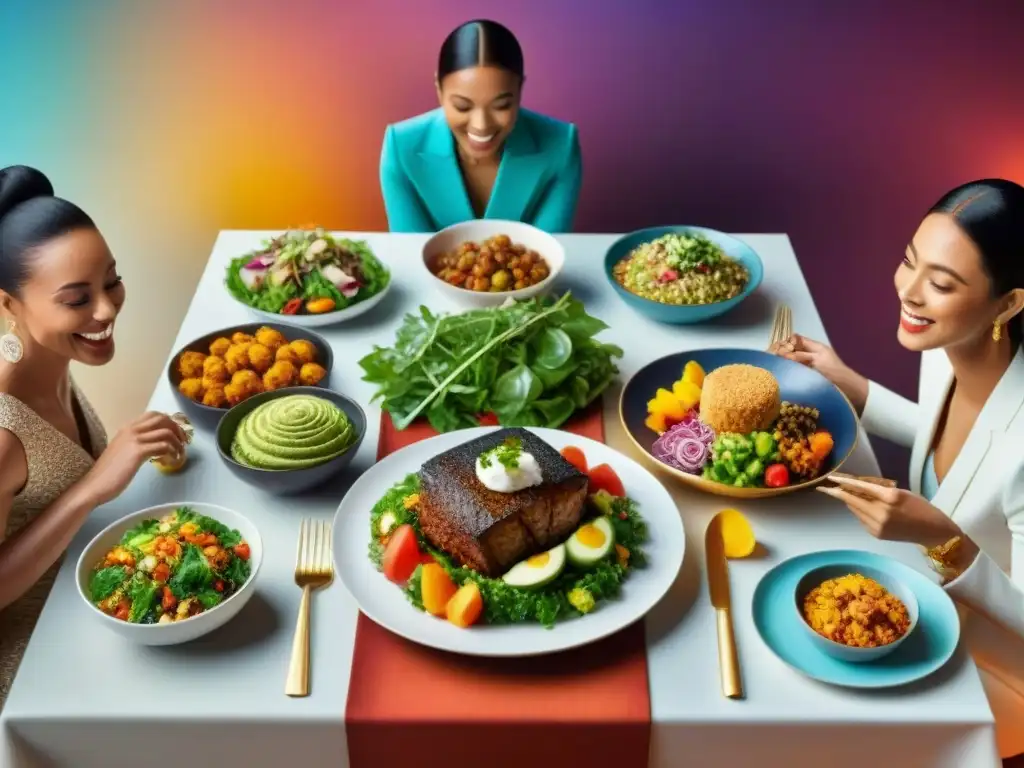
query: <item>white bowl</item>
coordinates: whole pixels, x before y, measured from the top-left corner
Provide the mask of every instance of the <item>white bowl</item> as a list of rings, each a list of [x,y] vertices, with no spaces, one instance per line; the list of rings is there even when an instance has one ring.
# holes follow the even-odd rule
[[[288,315],[264,311],[248,305],[232,296],[232,299],[252,313],[270,322],[308,328],[333,326],[346,322],[360,316],[369,311],[383,300],[391,288],[394,280],[393,274],[387,285],[379,292],[373,296],[343,309],[321,314],[297,315]]]
[[[262,541],[255,525],[242,515],[227,508],[200,502],[178,502],[151,507],[131,514],[109,525],[88,544],[79,558],[76,570],[78,591],[86,606],[86,610],[111,630],[134,642],[144,645],[173,645],[191,641],[221,627],[237,615],[254,593],[254,586],[263,557]],[[251,570],[249,578],[238,591],[220,604],[189,619],[168,624],[136,624],[116,619],[103,613],[89,600],[88,583],[93,566],[113,547],[118,543],[124,533],[144,519],[153,518],[158,519],[181,507],[188,507],[225,525],[238,531],[249,545]]]
[[[552,235],[531,225],[516,221],[492,219],[480,219],[458,223],[441,230],[431,237],[423,247],[421,264],[428,277],[440,290],[464,305],[478,308],[498,306],[511,298],[520,301],[535,297],[550,290],[553,282],[565,265],[565,250],[561,243]],[[435,276],[430,270],[430,265],[434,259],[468,241],[479,242],[500,234],[508,236],[514,244],[520,244],[542,256],[550,269],[548,277],[536,284],[523,289],[498,292],[477,292],[454,286]]]

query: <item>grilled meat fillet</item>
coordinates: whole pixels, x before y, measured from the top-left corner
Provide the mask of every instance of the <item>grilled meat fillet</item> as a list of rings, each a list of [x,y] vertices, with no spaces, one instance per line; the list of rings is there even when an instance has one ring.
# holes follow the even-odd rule
[[[553,448],[528,430],[515,428],[499,430],[456,447],[426,462],[420,470],[419,522],[422,532],[433,545],[452,556],[457,562],[490,577],[498,577],[520,560],[547,550],[568,538],[580,523],[586,499],[588,479]],[[476,460],[482,454],[510,438],[520,439],[523,451],[533,455],[542,471],[542,485],[507,494],[489,490],[476,477]]]

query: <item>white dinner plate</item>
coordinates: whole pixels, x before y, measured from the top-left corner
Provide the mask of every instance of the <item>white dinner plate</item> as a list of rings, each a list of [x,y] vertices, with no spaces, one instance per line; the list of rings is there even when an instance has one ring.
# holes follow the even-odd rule
[[[559,430],[536,428],[529,430],[558,450],[574,445],[583,450],[590,466],[607,463],[613,467],[623,482],[628,496],[638,503],[640,513],[647,525],[649,537],[644,549],[648,561],[646,567],[634,570],[624,582],[620,598],[600,604],[592,614],[562,620],[552,630],[535,623],[511,625],[478,625],[464,630],[412,607],[400,588],[385,579],[368,558],[371,509],[397,481],[418,470],[428,459],[496,429],[487,427],[461,430],[417,442],[383,459],[363,474],[345,495],[336,513],[333,531],[333,551],[337,574],[362,611],[375,622],[394,633],[419,644],[460,654],[495,657],[519,657],[552,653],[588,644],[606,637],[644,617],[671,587],[682,565],[685,546],[684,528],[676,504],[658,479],[638,463],[599,442]]]
[[[393,274],[388,283],[380,292],[369,298],[353,304],[346,308],[321,314],[299,315],[287,315],[269,312],[255,308],[239,300],[224,288],[230,298],[253,314],[268,321],[307,328],[326,327],[340,324],[351,320],[364,314],[372,309],[382,301],[391,289],[394,279]]]

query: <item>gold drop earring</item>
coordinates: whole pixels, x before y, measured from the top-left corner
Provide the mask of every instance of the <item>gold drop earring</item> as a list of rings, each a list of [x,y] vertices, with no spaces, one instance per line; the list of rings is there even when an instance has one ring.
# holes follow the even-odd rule
[[[994,342],[1000,342],[1002,335],[1001,325],[999,321],[995,321],[992,332],[992,338]]]
[[[8,330],[0,339],[0,356],[9,363],[16,364],[22,359],[24,351],[23,343],[15,333],[15,325],[14,321],[10,321],[8,325]]]

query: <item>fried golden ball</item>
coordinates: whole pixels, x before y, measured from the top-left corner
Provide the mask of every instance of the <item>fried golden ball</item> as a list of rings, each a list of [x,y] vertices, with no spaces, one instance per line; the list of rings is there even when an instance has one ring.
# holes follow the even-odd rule
[[[265,389],[269,391],[291,386],[296,382],[298,375],[298,371],[295,365],[287,361],[278,361],[263,375],[263,384]]]
[[[300,363],[304,363],[315,362],[317,355],[316,348],[313,343],[305,339],[298,339],[291,342],[289,346],[293,349]]]
[[[225,386],[218,383],[218,385],[206,389],[202,397],[202,402],[204,405],[216,408],[224,408],[227,404],[227,399],[225,393]]]
[[[181,380],[178,386],[179,391],[191,400],[196,401],[200,400],[203,396],[204,389],[202,379],[198,377],[188,377]]]
[[[250,394],[255,394],[263,391],[263,385],[260,377],[254,370],[243,369],[234,373],[231,380],[231,385],[239,388]]]
[[[224,386],[223,392],[228,405],[232,406],[236,405],[250,395],[243,387],[230,383]]]
[[[253,342],[248,349],[248,355],[250,366],[254,371],[260,374],[265,373],[270,367],[274,361],[274,354],[270,348],[258,342]]]
[[[225,337],[221,337],[211,342],[209,349],[209,353],[214,356],[223,357],[232,343],[231,340]]]
[[[224,358],[228,372],[233,375],[237,371],[245,369],[249,367],[248,349],[250,342],[238,344],[233,344],[227,351]]]
[[[316,363],[304,363],[299,372],[299,381],[302,385],[309,386],[313,386],[317,384],[326,376],[327,372],[322,366]]]
[[[198,378],[202,376],[204,360],[207,358],[203,353],[195,351],[186,351],[180,355],[178,369],[183,379]]]
[[[213,356],[205,357],[202,370],[202,377],[208,381],[221,382],[226,382],[229,377],[229,372],[224,359]]]
[[[277,349],[275,355],[275,360],[279,362],[288,362],[294,364],[299,364],[299,358],[295,351],[290,345],[287,344]]]
[[[262,327],[255,333],[255,339],[258,343],[263,345],[274,351],[288,343],[286,338],[277,330],[267,327]]]
[[[231,340],[233,344],[237,345],[250,343],[255,339],[252,335],[239,331],[232,334]]]

